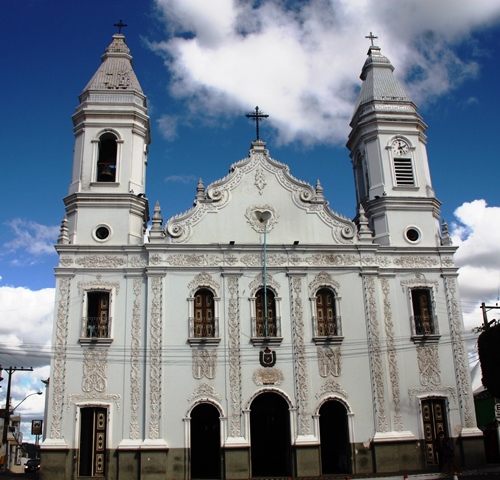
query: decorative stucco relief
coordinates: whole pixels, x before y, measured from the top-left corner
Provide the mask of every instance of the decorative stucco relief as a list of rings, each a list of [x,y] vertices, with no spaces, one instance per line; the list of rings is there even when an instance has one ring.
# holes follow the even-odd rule
[[[151,284],[152,298],[150,308],[150,367],[149,378],[150,386],[149,399],[150,411],[149,430],[148,435],[150,439],[159,439],[159,426],[161,415],[161,391],[162,369],[162,286],[163,282],[161,277],[154,277],[150,278]]]
[[[263,286],[264,282],[264,278],[263,273],[259,273],[255,278],[249,285],[251,296],[255,296],[256,292]],[[266,285],[271,288],[275,290],[275,292],[279,292],[281,285],[268,273],[266,273]]]
[[[177,255],[171,255],[167,256],[165,262],[170,265],[175,266],[193,266],[200,267],[215,266],[219,266],[222,262],[222,257],[212,254],[179,254]]]
[[[125,258],[116,256],[106,255],[91,255],[75,259],[75,263],[84,267],[91,268],[115,268],[120,267],[126,264]]]
[[[59,262],[61,266],[67,267],[73,265],[74,261],[74,259],[70,257],[60,257]]]
[[[115,294],[118,294],[120,289],[120,282],[113,282],[102,280],[102,275],[96,275],[96,280],[91,281],[87,282],[78,282],[77,285],[79,295],[82,295],[84,291],[94,289],[103,289],[110,290],[114,289]]]
[[[394,259],[393,262],[395,265],[406,268],[432,267],[438,265],[438,260],[437,258],[426,256],[428,257],[422,256],[409,255],[407,256],[402,256]]]
[[[67,409],[69,410],[72,405],[78,402],[88,402],[90,401],[94,403],[109,402],[113,402],[116,406],[117,410],[120,411],[121,407],[121,398],[120,394],[102,394],[94,392],[95,393],[77,394],[69,394],[68,396]]]
[[[376,424],[377,432],[388,432],[388,426],[386,414],[384,378],[381,350],[379,335],[379,326],[374,277],[369,276],[363,276],[363,283],[365,307],[365,313],[368,324],[368,334],[369,356],[372,374],[371,378],[372,384],[372,391],[374,403],[374,413],[376,420]]]
[[[331,375],[332,376],[337,377],[341,375],[342,371],[341,347],[334,348],[326,347],[317,347],[318,364],[319,372],[320,376],[325,378]]]
[[[467,429],[476,427],[475,420],[473,402],[470,385],[470,374],[467,354],[462,336],[462,319],[457,296],[457,286],[455,277],[445,277],[444,280],[447,308],[450,328],[451,342],[454,354],[455,370],[458,388],[459,402],[464,425]]]
[[[130,266],[136,268],[143,268],[147,266],[147,259],[141,256],[133,256],[130,260]]]
[[[401,288],[404,293],[408,287],[427,286],[435,289],[436,293],[438,290],[439,284],[437,280],[428,280],[423,273],[416,273],[414,278],[406,279],[400,281]]]
[[[274,227],[277,223],[279,216],[277,213],[275,208],[270,205],[267,204],[263,205],[252,205],[247,208],[245,215],[247,222],[252,228],[254,230],[259,233],[264,233],[265,229],[267,233],[271,232]],[[270,217],[265,223],[260,220],[261,216],[264,212],[268,212],[270,215]]]
[[[215,378],[216,374],[217,366],[217,350],[208,350],[205,349],[201,350],[192,350],[192,371],[194,379],[200,379],[204,377],[211,379]]]
[[[401,410],[400,392],[399,379],[399,374],[397,358],[397,352],[394,335],[394,327],[392,319],[392,309],[390,299],[390,287],[388,279],[382,278],[380,281],[383,294],[384,310],[384,319],[387,349],[388,364],[391,384],[391,390],[394,409],[393,407],[394,419],[394,431],[404,431],[403,420]]]
[[[417,395],[441,394],[451,396],[456,403],[457,397],[456,388],[449,386],[435,386],[433,387],[417,387],[408,389],[409,400],[410,402],[410,406],[412,405]]]
[[[220,296],[220,284],[215,280],[214,280],[212,276],[206,272],[201,272],[196,275],[192,281],[188,285],[189,290],[192,297],[198,288],[204,287],[208,287],[212,289],[216,294],[216,296]]]
[[[330,274],[326,272],[319,272],[309,284],[309,288],[310,292],[314,293],[322,287],[325,286],[333,288],[338,294],[340,288],[340,284],[332,278]]]
[[[335,394],[347,399],[348,397],[348,392],[341,388],[340,384],[333,380],[334,379],[330,379],[325,382],[315,396],[318,400],[323,397],[328,395]]]
[[[82,379],[82,391],[87,393],[94,391],[101,393],[106,390],[107,382],[107,359],[108,353],[107,349],[102,349],[88,348],[84,350],[83,372]]]
[[[204,383],[197,387],[191,395],[187,399],[188,403],[192,404],[192,403],[202,399],[207,399],[205,398],[211,399],[217,402],[221,402],[222,398],[218,393],[217,395],[215,388],[209,385]]]
[[[256,169],[255,176],[255,181],[254,183],[258,190],[260,195],[262,195],[264,189],[267,184],[265,175],[263,169],[260,167]]]
[[[239,259],[245,266],[250,267],[255,267],[262,266],[264,261],[264,257],[262,253],[257,254],[248,254],[243,256]],[[266,254],[266,265],[271,267],[276,266],[281,266],[287,264],[287,258],[285,255],[277,254]]]
[[[272,367],[270,368],[263,368],[255,370],[252,376],[252,379],[256,385],[260,386],[269,385],[273,385],[277,386],[282,384],[284,380],[284,376],[283,372],[279,369]]]
[[[434,387],[441,384],[441,376],[439,354],[438,345],[431,345],[427,346],[417,346],[417,358],[420,375],[420,384],[427,387],[429,386]]]
[[[241,385],[240,343],[240,325],[239,302],[239,280],[237,276],[228,276],[227,283],[229,293],[228,310],[228,326],[229,348],[229,367],[230,389],[230,404],[231,408],[230,419],[230,435],[233,437],[241,437],[241,416],[242,412]]]
[[[140,367],[141,345],[141,296],[143,279],[136,277],[133,281],[133,286],[134,298],[132,315],[131,336],[131,352],[130,359],[131,371],[130,375],[131,399],[131,414],[129,432],[130,439],[135,440],[139,440],[139,409],[141,402],[141,372]]]
[[[290,277],[290,295],[292,306],[292,340],[295,381],[297,396],[298,418],[299,416],[298,429],[300,435],[308,435],[310,432],[310,415],[308,402],[309,394],[307,364],[306,349],[304,339],[304,325],[302,299],[301,297],[302,291],[302,277],[296,276]]]
[[[66,359],[68,324],[68,314],[70,298],[70,279],[58,279],[58,294],[59,300],[57,304],[56,316],[53,367],[51,374],[52,394],[52,415],[49,434],[51,439],[62,439],[61,427],[64,404],[66,368]]]

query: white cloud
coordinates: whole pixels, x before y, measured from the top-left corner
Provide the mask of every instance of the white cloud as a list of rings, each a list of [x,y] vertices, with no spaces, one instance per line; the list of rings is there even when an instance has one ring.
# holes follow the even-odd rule
[[[457,264],[460,268],[459,275],[459,282],[466,328],[472,328],[482,323],[482,314],[479,307],[482,301],[489,305],[495,305],[498,301],[500,285],[500,244],[498,240],[500,236],[500,207],[489,207],[484,200],[476,200],[465,203],[456,209],[454,213],[457,220],[451,226],[451,233],[454,245],[459,246],[455,259]],[[489,319],[500,318],[500,310],[491,312]]]
[[[190,184],[196,181],[197,181],[197,177],[193,175],[171,175],[164,178],[165,183],[171,182],[185,184]]]
[[[56,242],[59,231],[59,227],[42,225],[32,221],[27,221],[17,218],[7,223],[13,233],[13,239],[3,245],[8,251],[21,251],[26,253],[31,257],[35,257],[50,254],[55,254],[54,245]]]
[[[270,121],[278,133],[278,142],[286,143],[299,140],[306,144],[327,142],[344,143],[356,96],[363,59],[369,44],[365,37],[371,30],[380,37],[376,42],[395,64],[398,77],[407,80],[406,87],[417,104],[449,91],[466,79],[478,74],[478,65],[454,46],[469,39],[468,54],[475,50],[470,36],[474,29],[490,25],[500,20],[500,2],[460,2],[445,0],[438,2],[407,0],[329,0],[294,2],[264,0],[253,9],[254,1],[219,0],[201,3],[197,0],[155,0],[171,35],[166,41],[151,44],[151,48],[163,55],[172,77],[170,88],[173,95],[184,100],[187,105],[185,122],[189,122],[194,116],[214,117],[229,116],[258,105],[272,115]],[[165,130],[170,135],[171,127],[168,121]]]

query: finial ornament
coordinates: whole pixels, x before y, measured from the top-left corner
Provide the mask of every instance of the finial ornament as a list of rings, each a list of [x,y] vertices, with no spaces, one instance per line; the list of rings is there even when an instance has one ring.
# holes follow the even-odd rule
[[[365,38],[370,39],[371,43],[371,46],[374,46],[374,39],[378,39],[378,37],[373,35],[373,34],[371,31],[370,33],[367,37],[366,35]]]
[[[260,140],[259,129],[259,119],[264,119],[269,117],[269,115],[268,114],[264,114],[260,111],[258,106],[255,107],[255,112],[250,113],[245,115],[247,116],[245,117],[255,120],[256,124],[256,140]]]
[[[121,34],[121,29],[128,26],[128,25],[123,23],[121,19],[120,18],[119,23],[113,25],[113,26],[118,27],[118,33]]]

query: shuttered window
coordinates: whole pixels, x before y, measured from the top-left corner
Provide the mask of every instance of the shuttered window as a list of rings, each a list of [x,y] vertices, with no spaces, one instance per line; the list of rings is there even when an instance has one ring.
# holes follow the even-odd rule
[[[396,183],[397,186],[411,186],[415,185],[413,168],[411,158],[394,158],[394,164]]]

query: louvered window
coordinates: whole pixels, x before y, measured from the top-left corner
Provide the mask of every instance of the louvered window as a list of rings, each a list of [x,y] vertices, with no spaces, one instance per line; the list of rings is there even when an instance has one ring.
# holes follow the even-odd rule
[[[396,181],[396,186],[411,186],[415,185],[413,168],[411,158],[394,158],[394,165]]]
[[[438,327],[437,318],[435,314],[430,289],[422,288],[418,288],[411,290],[411,296],[413,312],[413,320],[415,332],[416,335],[433,335],[438,334]]]
[[[266,289],[266,296],[264,296],[264,289],[260,289],[256,294],[256,298],[255,302],[256,308],[256,337],[276,337],[276,312],[275,295],[270,289]],[[266,303],[267,305],[267,316],[266,313]]]
[[[316,297],[317,323],[317,336],[339,336],[339,331],[338,327],[340,319],[337,317],[335,300],[335,296],[333,291],[327,288],[322,288],[317,292]]]

